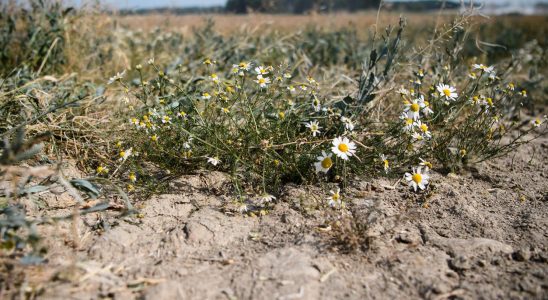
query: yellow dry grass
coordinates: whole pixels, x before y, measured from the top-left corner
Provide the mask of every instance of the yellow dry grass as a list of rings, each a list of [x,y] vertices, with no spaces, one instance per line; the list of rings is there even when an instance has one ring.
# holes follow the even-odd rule
[[[177,15],[168,13],[140,15],[119,16],[115,18],[121,25],[134,29],[148,30],[154,28],[182,32],[188,32],[194,27],[198,27],[204,25],[209,17],[215,21],[215,30],[226,35],[244,29],[270,28],[284,32],[295,31],[310,26],[318,26],[322,28],[333,30],[349,26],[367,31],[373,25],[377,23],[379,28],[384,28],[385,26],[397,24],[399,17],[404,16],[409,27],[423,27],[439,22],[440,24],[447,23],[454,19],[455,12],[448,11],[441,13],[435,12],[413,13],[409,12],[403,13],[382,11],[377,15],[378,11],[366,11],[357,13],[317,14],[301,15],[288,15],[256,14],[240,15],[218,14],[205,14]],[[478,17],[474,19],[484,23],[494,23],[501,20],[527,27],[535,27],[546,23],[548,17],[539,15],[540,16],[506,16]]]
[[[367,11],[353,14],[349,13],[329,14],[289,15],[252,14],[246,15],[185,15],[159,14],[122,16],[118,18],[120,23],[134,29],[140,29],[145,30],[158,27],[170,30],[185,32],[194,27],[204,25],[207,18],[212,18],[215,22],[215,28],[219,33],[228,34],[246,28],[271,28],[282,31],[293,31],[301,29],[311,25],[331,29],[337,29],[349,26],[359,28],[367,29],[377,22],[377,11]],[[409,25],[422,24],[426,22],[433,22],[437,19],[437,14],[423,14],[405,14]],[[379,28],[391,24],[396,24],[401,14],[383,12],[379,16]]]

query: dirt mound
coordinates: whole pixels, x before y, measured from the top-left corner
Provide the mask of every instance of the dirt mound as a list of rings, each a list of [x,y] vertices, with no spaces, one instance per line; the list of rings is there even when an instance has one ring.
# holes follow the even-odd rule
[[[348,190],[346,199],[356,221],[374,219],[366,234],[373,236],[369,250],[345,253],[333,243],[333,228],[327,226],[329,213],[318,209],[326,195],[316,187],[288,186],[271,211],[266,216],[254,217],[226,213],[227,196],[223,194],[229,181],[224,174],[215,172],[181,177],[171,183],[170,194],[158,195],[138,205],[141,215],[116,219],[104,214],[82,216],[80,224],[80,246],[76,252],[70,248],[71,224],[44,225],[39,229],[50,238],[46,241],[50,248],[47,266],[26,268],[28,290],[40,291],[40,298],[93,299],[108,297],[123,299],[139,298],[150,299],[397,299],[405,298],[450,299],[542,299],[548,295],[548,215],[547,200],[548,194],[547,139],[523,147],[513,156],[482,164],[470,172],[458,175],[433,173],[431,195],[419,203],[407,187],[384,179],[356,182]],[[57,201],[59,212],[70,211],[70,204],[65,208]],[[527,153],[542,153],[531,157]]]

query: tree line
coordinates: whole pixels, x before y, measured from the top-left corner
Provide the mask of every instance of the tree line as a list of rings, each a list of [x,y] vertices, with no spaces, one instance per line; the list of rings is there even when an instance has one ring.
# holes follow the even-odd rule
[[[281,13],[301,14],[314,11],[317,12],[329,12],[342,10],[353,11],[365,9],[376,8],[379,6],[380,0],[228,0],[226,6],[226,11],[234,13],[242,14],[250,12]]]

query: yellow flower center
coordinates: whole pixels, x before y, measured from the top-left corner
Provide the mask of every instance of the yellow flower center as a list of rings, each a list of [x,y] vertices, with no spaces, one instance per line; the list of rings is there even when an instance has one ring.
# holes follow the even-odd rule
[[[332,199],[335,201],[337,201],[341,198],[340,197],[339,193],[336,193],[332,195]]]
[[[428,126],[425,124],[421,124],[421,126],[420,127],[423,132],[427,132],[428,130]]]
[[[333,163],[331,158],[329,157],[327,157],[322,160],[321,165],[324,169],[328,169],[332,167]]]
[[[408,117],[405,121],[406,124],[408,125],[412,125],[413,123],[413,119],[409,118]]]
[[[492,98],[487,98],[486,100],[489,105],[489,106],[493,106],[493,102]]]
[[[263,84],[267,81],[263,78],[261,78],[258,80],[260,84]]]
[[[387,169],[389,168],[389,161],[388,160],[384,160],[383,162],[384,164],[384,168]]]
[[[318,129],[318,125],[314,124],[312,124],[310,128],[312,131],[317,131]]]
[[[430,162],[426,161],[424,163],[425,167],[426,166],[431,169],[432,169],[433,166]]]
[[[348,145],[343,143],[342,143],[338,145],[338,148],[341,152],[346,153],[349,149]]]
[[[416,173],[412,175],[412,179],[416,184],[420,184],[422,181],[422,175],[417,173]]]
[[[446,97],[450,97],[451,93],[452,92],[448,89],[443,89],[443,93],[444,93]]]
[[[417,103],[413,103],[412,105],[411,103],[410,109],[414,112],[418,112],[420,108],[419,104]]]

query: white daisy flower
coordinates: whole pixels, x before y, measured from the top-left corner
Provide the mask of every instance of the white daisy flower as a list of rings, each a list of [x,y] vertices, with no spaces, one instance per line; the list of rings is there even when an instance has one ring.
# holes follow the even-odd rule
[[[409,118],[413,119],[414,120],[418,120],[420,116],[420,110],[426,106],[424,102],[424,97],[420,94],[419,98],[409,101],[405,104],[405,108],[404,111],[407,112]]]
[[[207,157],[207,162],[214,166],[216,166],[221,162],[219,158],[217,157]]]
[[[322,172],[327,173],[332,166],[333,166],[332,155],[331,153],[328,154],[324,151],[322,151],[322,155],[317,157],[317,161],[314,165],[317,173]]]
[[[263,66],[259,66],[255,68],[255,70],[256,74],[261,75],[265,75],[269,73],[268,69]]]
[[[436,86],[437,90],[443,98],[444,96],[446,100],[448,100],[455,101],[458,96],[458,95],[455,88],[445,84],[443,84],[441,83]]]
[[[486,98],[482,95],[474,95],[471,99],[470,97],[469,103],[473,105],[480,105],[484,102],[484,98]]]
[[[400,87],[396,92],[403,96],[404,95],[409,95],[410,93],[411,92],[403,87]]]
[[[231,73],[236,74],[238,74],[240,71],[240,69],[238,65],[234,64],[233,65],[231,71]]]
[[[265,88],[270,83],[270,79],[268,78],[263,77],[262,75],[258,75],[256,80],[255,81],[261,88]]]
[[[401,121],[402,119],[404,123],[404,131],[409,132],[413,131],[415,124],[413,119],[409,117],[407,113],[403,112],[401,116],[400,117]]]
[[[312,101],[312,105],[313,109],[317,112],[321,111],[321,103],[319,99],[314,95],[314,100]]]
[[[494,72],[494,68],[493,66],[489,66],[489,67],[482,64],[474,64],[473,67],[476,70],[480,70],[486,73],[492,73]]]
[[[266,204],[264,203],[269,203],[277,199],[276,198],[276,197],[272,195],[265,192],[257,198],[257,203],[261,205]]]
[[[419,120],[415,122],[415,126],[420,129],[422,135],[427,138],[431,138],[431,132],[430,132],[428,127],[427,124],[423,123]]]
[[[283,76],[285,77],[283,78],[289,79],[293,76],[289,73],[285,73]]]
[[[420,162],[420,165],[425,167],[425,170],[433,169],[432,168],[433,165],[430,162],[425,160],[421,158],[419,158]]]
[[[248,212],[249,210],[248,204],[244,202],[240,202],[239,204],[238,202],[237,208],[239,212],[243,214],[244,213]]]
[[[412,137],[414,140],[418,141],[422,141],[424,138],[422,134],[417,132],[413,132]]]
[[[315,137],[318,133],[319,135],[321,127],[319,125],[317,121],[311,121],[307,123],[305,123],[305,127],[309,128],[311,130],[312,134]]]
[[[388,173],[389,167],[389,162],[387,158],[384,154],[380,154],[380,157],[383,164],[384,171],[387,173]]]
[[[288,86],[287,89],[292,93],[294,93],[296,91],[295,87],[291,85],[292,86]]]
[[[137,180],[136,174],[134,172],[130,172],[129,176],[128,177],[131,182],[135,183]]]
[[[163,124],[170,123],[171,121],[171,117],[170,117],[166,115],[167,116],[163,116],[161,120],[161,121]]]
[[[341,116],[340,121],[344,124],[346,129],[349,131],[353,131],[355,127],[355,126],[351,118],[346,118],[348,117]]]
[[[241,70],[248,71],[250,69],[251,65],[251,63],[249,62],[240,62],[238,66]]]
[[[107,84],[109,85],[113,83],[122,79],[123,79],[124,76],[126,72],[126,70],[119,72],[115,75],[109,79]]]
[[[212,97],[211,96],[208,92],[204,92],[201,97],[203,100],[208,100]]]
[[[413,172],[411,173],[405,173],[405,180],[407,180],[410,187],[413,187],[414,191],[416,192],[418,188],[422,190],[426,189],[426,185],[428,185],[429,176],[428,174],[428,170],[426,169],[423,173],[422,168],[423,167],[419,167],[417,168],[413,168]]]
[[[331,149],[333,153],[339,157],[344,160],[348,160],[349,158],[350,157],[354,155],[356,151],[356,145],[355,143],[350,141],[347,137],[338,137],[333,140],[332,145],[333,143],[332,149]]]
[[[210,75],[210,79],[215,83],[218,84],[220,82],[219,78],[217,74],[214,73]]]
[[[433,112],[433,110],[432,110],[428,101],[425,101],[423,102],[425,106],[424,106],[423,110],[422,110],[425,116],[428,116],[432,114]]]
[[[494,107],[493,99],[489,97],[485,97],[482,101],[481,103],[484,107],[487,112],[489,109]]]
[[[342,199],[340,193],[340,188],[337,188],[336,191],[331,190],[330,193],[332,195],[327,198],[329,206],[335,208],[341,208],[342,206]]]
[[[540,118],[536,118],[536,119],[531,121],[532,125],[537,128],[541,126],[543,122]]]
[[[129,158],[132,154],[132,148],[131,148],[124,150],[120,151],[119,155],[119,159],[120,161],[124,161]]]
[[[207,65],[211,65],[216,64],[216,61],[214,60],[212,60],[208,58],[206,58],[203,62],[203,64]]]

